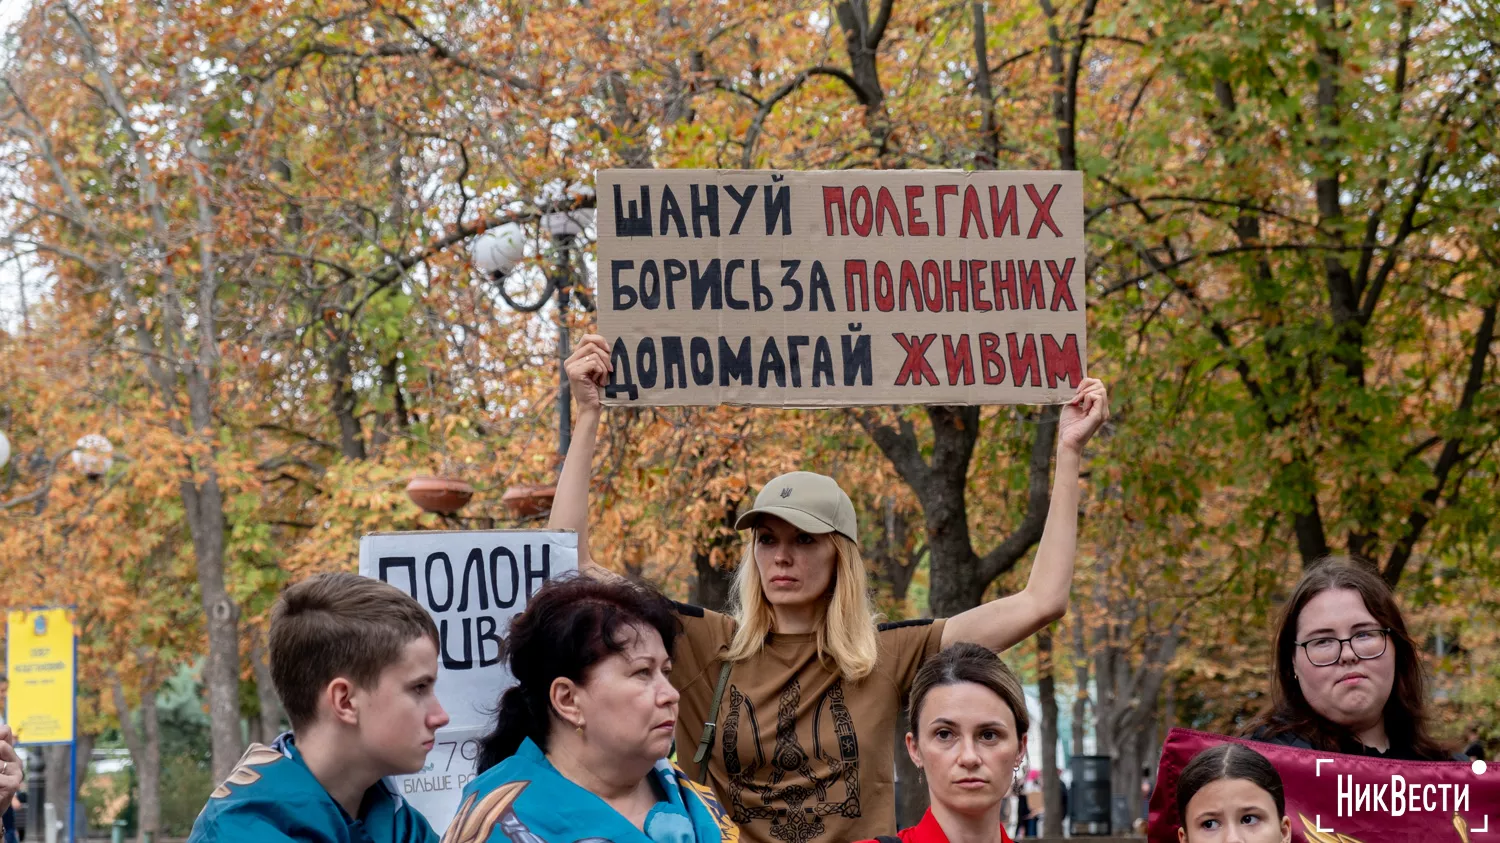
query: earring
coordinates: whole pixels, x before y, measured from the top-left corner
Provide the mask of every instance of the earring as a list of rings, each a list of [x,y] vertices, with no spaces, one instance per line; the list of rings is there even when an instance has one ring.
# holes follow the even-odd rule
[[[585,726],[584,721],[581,720],[575,728],[575,732],[576,732],[578,736],[583,737],[585,732]]]

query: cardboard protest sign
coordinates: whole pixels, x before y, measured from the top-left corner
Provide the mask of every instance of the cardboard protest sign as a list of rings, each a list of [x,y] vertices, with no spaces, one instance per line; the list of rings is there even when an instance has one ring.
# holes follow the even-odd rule
[[[1056,403],[1070,398],[1086,370],[1084,217],[1081,174],[1075,172],[606,170],[598,175],[598,327],[611,344],[614,369],[604,400],[617,405],[691,405],[732,404],[811,407],[880,404]]]
[[[440,630],[439,672],[435,691],[452,721],[439,733],[422,772],[397,778],[404,797],[425,816],[441,835],[457,811],[462,788],[475,775],[481,737],[488,732],[501,693],[515,681],[501,661],[501,642],[511,620],[546,581],[577,569],[577,536],[571,532],[515,531],[443,531],[369,534],[361,539],[359,573],[393,584],[418,600],[432,615]]]
[[[1293,748],[1178,728],[1171,730],[1163,748],[1156,785],[1151,800],[1147,843],[1177,843],[1180,823],[1175,804],[1175,791],[1181,771],[1198,752],[1228,741],[1245,744],[1267,757],[1282,778],[1293,843],[1414,843],[1432,841],[1471,843],[1500,840],[1500,766],[1492,768],[1480,763],[1401,761]]]

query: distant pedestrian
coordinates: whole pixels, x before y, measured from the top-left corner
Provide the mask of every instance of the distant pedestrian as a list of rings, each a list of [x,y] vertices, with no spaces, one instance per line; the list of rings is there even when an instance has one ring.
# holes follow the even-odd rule
[[[1469,732],[1469,742],[1464,751],[1464,755],[1473,760],[1485,760],[1485,747],[1478,727],[1472,727]]]

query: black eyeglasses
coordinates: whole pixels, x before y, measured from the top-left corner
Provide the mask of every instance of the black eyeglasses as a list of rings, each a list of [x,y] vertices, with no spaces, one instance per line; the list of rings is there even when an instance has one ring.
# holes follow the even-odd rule
[[[1315,666],[1328,666],[1337,663],[1341,657],[1344,643],[1348,643],[1353,654],[1362,661],[1378,658],[1386,652],[1391,630],[1386,628],[1378,629],[1362,630],[1347,638],[1325,637],[1314,638],[1303,642],[1297,642],[1296,646],[1302,647],[1309,661]]]

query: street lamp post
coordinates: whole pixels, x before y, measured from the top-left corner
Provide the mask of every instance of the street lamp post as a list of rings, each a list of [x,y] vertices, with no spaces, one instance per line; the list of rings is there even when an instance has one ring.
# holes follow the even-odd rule
[[[572,210],[547,212],[540,217],[540,225],[550,241],[551,259],[541,292],[528,297],[523,288],[512,292],[511,283],[522,280],[514,270],[525,257],[526,236],[524,227],[512,222],[480,235],[471,249],[476,267],[495,284],[507,305],[518,312],[533,313],[540,311],[550,300],[555,303],[558,335],[557,351],[559,384],[557,405],[559,425],[558,456],[566,456],[571,441],[571,394],[564,363],[572,352],[567,315],[575,303],[574,291],[577,281],[575,262],[579,257],[579,237],[594,223],[595,213],[590,207]],[[576,300],[587,312],[595,309],[589,297],[581,294]]]

